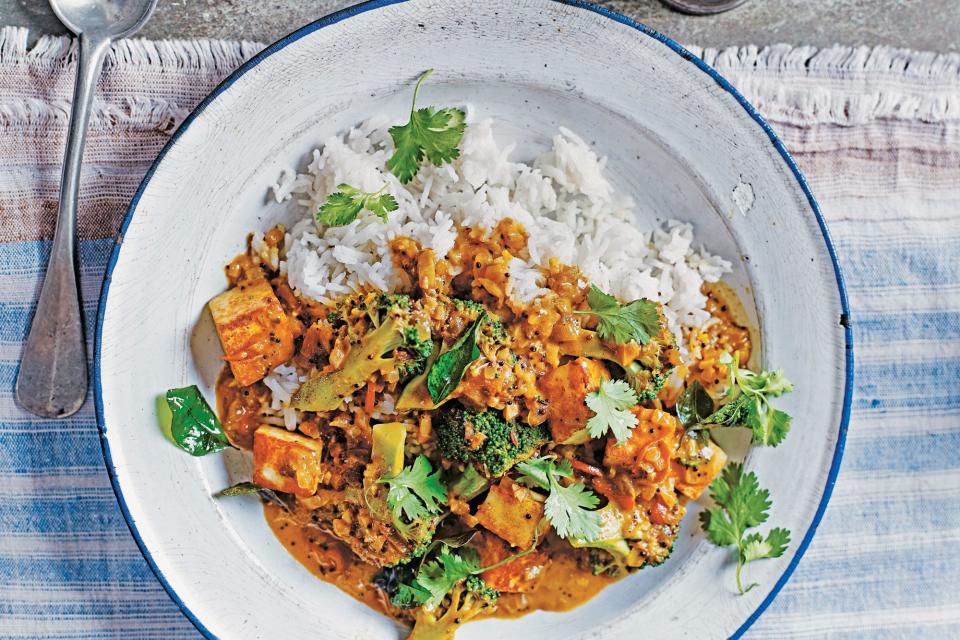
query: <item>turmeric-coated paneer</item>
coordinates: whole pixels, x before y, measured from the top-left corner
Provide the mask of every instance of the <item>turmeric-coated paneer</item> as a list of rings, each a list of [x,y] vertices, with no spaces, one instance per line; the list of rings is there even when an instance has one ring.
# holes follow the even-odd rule
[[[491,487],[484,501],[478,509],[476,516],[481,525],[515,547],[528,549],[535,539],[537,528],[544,514],[544,505],[536,498],[540,497],[528,488],[513,482],[505,477]]]
[[[305,497],[315,495],[321,474],[322,442],[280,428],[269,426],[260,426],[254,434],[253,452],[254,462],[253,482],[261,487]]]
[[[554,369],[545,375],[539,382],[540,391],[548,402],[547,417],[553,440],[559,443],[564,443],[582,433],[584,442],[588,439],[585,431],[586,423],[595,413],[584,404],[587,394],[598,390],[602,381],[610,377],[606,367],[598,361],[582,357]]]
[[[670,462],[669,458],[677,448],[677,440],[682,434],[682,428],[676,417],[662,410],[634,407],[630,410],[637,416],[638,421],[636,427],[631,430],[630,437],[622,444],[614,438],[609,438],[605,449],[604,464],[609,467],[621,467],[640,474],[649,473],[653,470],[662,470]]]
[[[535,590],[550,561],[549,556],[545,553],[538,551],[521,556],[494,568],[483,572],[480,577],[492,588],[504,593],[526,593]],[[485,534],[480,537],[478,548],[481,566],[492,566],[514,553],[506,543],[496,535]]]
[[[213,298],[208,305],[228,363],[238,384],[245,386],[255,383],[275,367],[288,361],[294,354],[294,333],[293,324],[284,311],[270,284],[266,280],[247,284],[241,284]]]

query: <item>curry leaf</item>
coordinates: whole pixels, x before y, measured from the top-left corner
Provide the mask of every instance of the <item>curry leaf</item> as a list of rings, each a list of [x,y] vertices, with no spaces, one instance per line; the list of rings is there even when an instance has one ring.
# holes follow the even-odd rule
[[[676,406],[677,417],[684,428],[689,429],[698,425],[713,413],[714,402],[699,381],[694,381],[686,388],[677,401]]]
[[[477,336],[480,328],[486,317],[486,313],[482,313],[473,324],[451,347],[447,352],[441,354],[432,365],[427,376],[426,384],[432,400],[435,404],[440,402],[457,388],[468,366],[480,356],[480,351],[477,345]]]
[[[218,418],[204,398],[196,385],[183,388],[171,389],[166,392],[166,401],[172,415],[171,422],[171,437],[178,446],[192,455],[201,456],[219,451],[230,446],[229,442]]]
[[[213,497],[219,498],[222,497],[230,497],[251,494],[259,494],[262,488],[251,482],[242,482],[228,487],[214,494]]]

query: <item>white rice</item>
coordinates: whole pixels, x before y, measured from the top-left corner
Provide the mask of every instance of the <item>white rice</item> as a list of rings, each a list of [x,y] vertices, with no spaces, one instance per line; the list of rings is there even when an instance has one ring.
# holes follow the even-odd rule
[[[453,246],[459,226],[479,226],[490,230],[502,218],[511,217],[524,225],[529,235],[528,252],[511,261],[511,297],[525,303],[543,294],[542,269],[552,257],[579,267],[590,282],[625,301],[644,297],[662,302],[670,327],[675,331],[700,326],[709,320],[701,284],[716,281],[731,267],[724,259],[694,248],[692,225],[670,220],[661,227],[641,229],[635,221],[632,200],[617,193],[605,176],[606,159],[597,155],[579,136],[561,127],[550,149],[529,163],[510,161],[511,145],[501,149],[494,140],[491,119],[475,120],[468,109],[468,126],[462,142],[460,159],[441,167],[424,166],[413,181],[403,186],[384,166],[394,149],[386,121],[375,119],[328,140],[314,154],[304,173],[283,172],[271,191],[278,202],[292,200],[303,216],[287,233],[287,261],[279,266],[299,294],[325,303],[366,285],[388,290],[399,285],[390,257],[389,240],[406,234],[443,257]],[[320,205],[343,182],[367,191],[378,191],[385,183],[400,205],[385,222],[365,211],[352,224],[329,228],[317,225],[314,216]],[[280,397],[289,397],[280,375],[267,384],[284,390]]]
[[[298,412],[289,406],[291,398],[305,380],[306,376],[301,376],[294,367],[287,365],[279,365],[262,380],[271,392],[271,401],[267,411],[280,418],[278,426],[283,426],[292,431],[296,430],[299,419]]]

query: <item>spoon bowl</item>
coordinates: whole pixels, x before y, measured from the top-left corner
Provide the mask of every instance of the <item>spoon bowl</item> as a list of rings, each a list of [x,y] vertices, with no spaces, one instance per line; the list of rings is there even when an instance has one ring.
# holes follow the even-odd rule
[[[156,7],[157,0],[50,0],[50,6],[63,24],[75,34],[96,35],[113,39],[126,37],[139,30],[147,21]]]

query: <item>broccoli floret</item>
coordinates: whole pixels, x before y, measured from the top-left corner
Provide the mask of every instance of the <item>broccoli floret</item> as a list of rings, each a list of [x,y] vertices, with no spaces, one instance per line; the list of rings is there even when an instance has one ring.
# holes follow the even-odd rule
[[[381,293],[377,298],[376,305],[377,309],[383,314],[394,313],[400,311],[409,311],[412,305],[412,300],[410,296],[405,294],[395,294]]]
[[[427,332],[425,338],[421,337],[422,333],[418,327],[412,326],[404,329],[403,333],[404,343],[402,349],[404,357],[397,357],[397,367],[401,380],[406,380],[424,372],[426,362],[434,350],[434,343]]]
[[[673,371],[673,365],[669,363],[668,351],[677,347],[672,335],[665,330],[659,335],[653,338],[653,342],[659,348],[656,356],[641,360],[636,360],[624,366],[615,351],[602,342],[596,332],[588,330],[581,330],[581,339],[575,342],[561,343],[561,352],[565,355],[593,358],[608,361],[624,371],[624,377],[637,394],[640,402],[647,402],[655,399]]]
[[[421,336],[421,331],[418,327],[412,326],[404,329],[403,333],[404,345],[404,349],[410,353],[413,357],[424,360],[430,356],[434,348],[434,344],[428,333],[425,338]]]
[[[504,343],[507,339],[507,334],[504,325],[500,320],[492,318],[488,318],[481,328],[480,333],[479,341],[483,342]]]
[[[505,342],[507,338],[507,334],[503,324],[500,320],[490,314],[481,303],[468,300],[454,298],[453,301],[454,308],[466,318],[472,322],[482,313],[487,313],[487,319],[481,328],[479,336],[479,340],[489,342],[501,343]]]
[[[459,407],[452,407],[442,413],[438,421],[434,422],[441,453],[448,459],[474,463],[480,472],[489,477],[499,477],[519,462],[533,456],[539,447],[549,441],[549,431],[543,426],[528,426],[505,421],[498,412],[491,410],[476,412]]]
[[[397,363],[397,369],[401,380],[404,381],[412,378],[423,373],[425,366],[425,361],[421,359],[417,359],[415,360],[408,360]]]
[[[488,604],[496,604],[501,593],[488,585],[483,579],[476,575],[471,575],[466,579],[465,584],[467,590],[477,595]]]
[[[479,578],[472,576],[452,589],[451,591],[438,606],[430,608],[424,606],[419,609],[416,616],[414,628],[407,640],[452,640],[456,632],[461,625],[475,618],[479,615],[495,608],[499,593],[489,587]]]
[[[625,367],[625,378],[637,394],[640,402],[646,402],[654,400],[671,374],[672,369],[659,368],[655,370],[645,368],[639,362],[635,361]]]
[[[619,577],[625,575],[628,571],[623,557],[603,550],[594,548],[590,550],[589,557],[591,565],[591,573],[596,576],[603,575],[614,577]]]
[[[457,310],[463,313],[470,313],[478,315],[481,312],[485,310],[484,306],[480,303],[471,300],[455,298],[452,300],[454,305]]]
[[[334,329],[337,329],[345,324],[345,321],[343,315],[340,311],[334,310],[327,313],[326,319]]]
[[[294,397],[292,407],[307,411],[334,411],[345,398],[349,397],[377,372],[396,367],[403,373],[418,368],[422,371],[424,358],[422,354],[428,342],[432,346],[428,336],[421,340],[419,328],[405,326],[402,317],[390,315],[377,327],[362,337],[359,345],[350,351],[341,369],[330,373],[312,376],[300,389]]]

